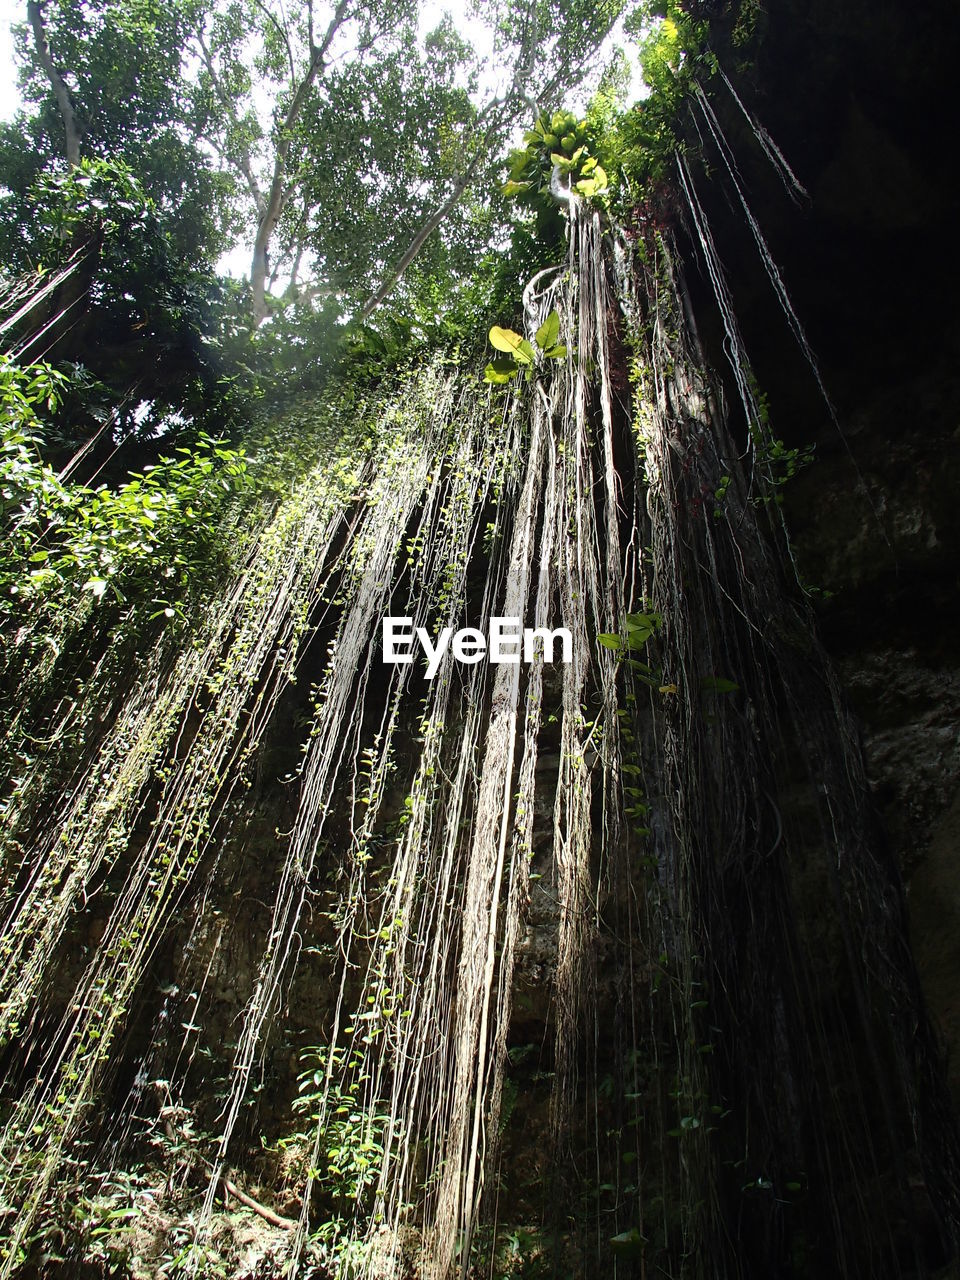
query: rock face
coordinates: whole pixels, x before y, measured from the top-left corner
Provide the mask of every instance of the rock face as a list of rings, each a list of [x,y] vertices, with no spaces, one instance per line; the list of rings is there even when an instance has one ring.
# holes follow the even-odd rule
[[[736,19],[752,6],[732,4],[713,23],[713,37],[741,99],[766,127],[811,195],[804,208],[792,205],[732,97],[719,89],[711,96],[739,164],[748,202],[771,247],[836,409],[835,422],[789,329],[719,157],[708,152],[696,180],[725,266],[759,385],[769,399],[772,431],[791,449],[815,445],[815,462],[784,487],[785,510],[801,575],[817,592],[822,630],[863,728],[872,783],[894,852],[907,881],[915,952],[928,1004],[950,1052],[954,1097],[960,1099],[960,929],[960,583],[960,409],[957,217],[960,209],[950,122],[960,26],[947,4],[927,5],[923,13],[904,6],[788,2],[756,11],[755,44],[748,52],[733,43]],[[727,368],[705,274],[697,275],[698,252],[691,240],[688,267],[705,344],[721,377]]]

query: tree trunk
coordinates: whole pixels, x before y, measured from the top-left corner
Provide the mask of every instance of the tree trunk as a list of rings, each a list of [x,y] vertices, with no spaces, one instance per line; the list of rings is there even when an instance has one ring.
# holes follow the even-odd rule
[[[251,282],[253,294],[253,316],[255,325],[259,326],[269,312],[266,304],[267,254],[270,241],[278,223],[285,203],[284,182],[292,130],[300,115],[309,92],[325,65],[325,60],[334,36],[348,15],[349,0],[340,0],[320,46],[311,46],[311,61],[303,79],[296,90],[282,127],[276,153],[273,176],[266,207],[260,215],[254,247],[251,271]]]
[[[268,271],[268,260],[267,255],[269,242],[277,221],[276,217],[269,219],[265,212],[258,225],[254,246],[251,269],[251,282],[253,297],[252,303],[254,324],[258,327],[269,313],[266,303],[266,282]]]
[[[39,0],[28,0],[27,10],[30,23],[33,31],[38,58],[53,89],[64,125],[65,135],[65,156],[70,168],[77,167],[80,161],[80,134],[70,93],[64,80],[53,60],[47,40],[42,18],[42,12]]]

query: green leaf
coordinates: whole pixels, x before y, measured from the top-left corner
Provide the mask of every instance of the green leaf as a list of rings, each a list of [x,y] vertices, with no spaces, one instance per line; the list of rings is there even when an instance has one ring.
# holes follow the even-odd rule
[[[544,351],[544,355],[550,358],[561,359],[565,357],[567,353],[567,347],[561,343]]]
[[[107,589],[108,583],[104,578],[95,577],[90,579],[84,584],[83,589],[91,591],[95,598],[101,598]]]
[[[719,694],[727,694],[739,691],[740,686],[735,682],[726,678],[712,677],[703,677],[700,682],[703,691]]]
[[[622,1257],[638,1258],[643,1255],[645,1244],[645,1239],[636,1227],[635,1227],[610,1239],[610,1244],[615,1253]]]
[[[507,198],[513,198],[522,193],[530,189],[531,185],[530,181],[523,181],[509,180],[502,185],[501,190],[502,194]]]
[[[603,633],[597,636],[598,642],[605,647],[619,652],[623,647],[623,639],[618,635]]]
[[[632,650],[642,650],[652,636],[652,630],[646,630],[634,629],[629,631],[626,640],[627,646]]]
[[[575,185],[575,190],[581,195],[588,199],[606,190],[608,185],[607,175],[601,166],[597,165],[592,171],[591,176],[581,178]]]
[[[657,612],[647,613],[627,613],[625,619],[628,630],[639,629],[657,630],[662,622],[661,614]]]
[[[489,332],[489,341],[495,349],[512,354],[519,345],[522,340],[521,336],[513,331],[497,326],[492,326]]]
[[[553,310],[537,331],[535,338],[537,345],[544,351],[556,345],[560,327],[560,319],[557,311]]]
[[[495,349],[510,354],[522,364],[533,364],[534,352],[529,343],[519,334],[511,330],[494,325],[489,332],[489,341]]]
[[[509,383],[519,370],[519,366],[512,360],[498,360],[487,364],[484,374],[484,382],[500,385]]]

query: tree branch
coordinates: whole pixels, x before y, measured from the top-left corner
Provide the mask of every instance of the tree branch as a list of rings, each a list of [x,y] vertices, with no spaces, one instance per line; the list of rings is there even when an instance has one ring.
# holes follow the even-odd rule
[[[288,34],[285,28],[262,0],[254,0],[255,4],[274,26],[284,42],[286,49],[289,63],[291,90],[295,84],[296,78],[294,60]]]
[[[307,0],[308,39],[308,45],[312,57],[316,51],[314,33],[313,10],[313,0]]]
[[[365,304],[360,314],[361,321],[366,320],[393,292],[406,270],[432,234],[450,213],[472,181],[482,158],[490,152],[498,134],[502,132],[506,115],[520,104],[525,104],[536,112],[540,104],[529,96],[528,88],[536,69],[539,40],[535,0],[530,9],[529,24],[523,34],[510,87],[503,96],[491,99],[479,113],[475,125],[480,126],[489,119],[477,144],[473,158],[456,180],[449,196],[422,224],[392,272]],[[541,88],[537,98],[547,97],[560,86],[569,89],[582,78],[584,62],[589,51],[598,48],[615,22],[615,9],[607,9],[594,27],[588,28],[582,38],[583,47],[577,59],[574,55],[559,68]]]
[[[406,250],[390,274],[365,304],[360,314],[361,321],[365,321],[393,292],[407,268],[411,264],[434,231],[442,224],[472,182],[481,161],[489,152],[492,140],[502,126],[504,110],[509,107],[513,89],[505,98],[495,98],[487,103],[477,118],[478,125],[488,117],[493,117],[477,144],[473,157],[455,181],[449,196],[424,222],[414,236]]]
[[[303,109],[310,91],[324,65],[324,61],[337,32],[346,20],[352,0],[340,0],[319,46],[311,48],[310,63],[296,91],[280,128],[270,192],[261,215],[254,246],[251,274],[254,321],[258,325],[266,316],[267,249],[282,212],[286,196],[285,190],[286,166],[293,135],[293,129]]]
[[[386,300],[396,287],[407,268],[416,257],[427,240],[446,218],[458,202],[467,186],[479,159],[479,155],[466,172],[457,179],[449,196],[426,220],[415,234],[408,247],[391,273],[365,304],[360,314],[360,320],[364,321]]]
[[[302,243],[298,243],[296,250],[295,257],[290,272],[290,279],[289,288],[294,291],[297,286],[297,278],[303,253],[303,247]]]
[[[55,94],[65,130],[65,154],[69,167],[78,167],[80,160],[80,135],[71,94],[52,57],[44,28],[40,0],[28,0],[27,10],[39,60]]]
[[[222,1175],[221,1182],[225,1195],[233,1196],[242,1204],[256,1213],[271,1225],[286,1230],[293,1230],[297,1225],[295,1221],[281,1216],[259,1202],[236,1186],[230,1179]]]
[[[293,306],[312,303],[314,299],[333,296],[335,291],[330,285],[322,283],[315,283],[302,287],[293,287],[281,298],[278,309],[284,311]]]
[[[266,209],[266,201],[255,175],[249,150],[246,143],[238,142],[238,156],[235,158],[215,144],[216,150],[236,168],[246,183],[253,199],[258,217],[262,217]],[[212,56],[205,42],[201,31],[197,31],[197,41],[201,52],[201,56],[209,75],[218,99],[239,137],[242,133],[233,102],[226,93],[215,68]]]
[[[475,122],[478,127],[488,120],[471,161],[456,180],[450,195],[422,224],[392,272],[364,305],[359,318],[366,320],[393,292],[403,275],[434,231],[438,228],[456,205],[472,181],[483,156],[488,154],[497,135],[502,129],[506,113],[521,102],[536,111],[540,108],[528,95],[527,87],[535,72],[539,43],[536,4],[533,0],[526,29],[523,34],[510,87],[502,97],[495,97],[485,104]],[[548,88],[563,77],[559,70],[549,83]]]

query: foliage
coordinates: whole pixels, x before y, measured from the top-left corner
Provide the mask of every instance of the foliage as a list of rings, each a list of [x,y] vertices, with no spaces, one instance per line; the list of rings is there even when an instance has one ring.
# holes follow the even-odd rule
[[[662,617],[657,611],[629,613],[625,616],[625,631],[620,634],[601,633],[597,638],[600,644],[617,652],[623,652],[629,650],[643,650],[650,639],[659,632],[662,625]]]
[[[749,424],[755,463],[764,482],[764,492],[754,500],[756,506],[767,503],[782,504],[783,497],[780,491],[799,471],[813,463],[816,445],[789,447],[772,432],[768,397],[760,388],[752,372],[747,379],[757,408],[757,420]],[[722,475],[715,494],[716,502],[715,515],[722,516],[723,504],[730,481],[729,475]]]
[[[136,176],[142,197],[151,202],[180,275],[195,273],[190,285],[204,323],[152,341],[155,318],[171,311],[132,288],[126,290],[149,315],[138,350],[196,359],[205,370],[193,400],[217,400],[217,383],[207,373],[221,309],[234,325],[241,299],[247,320],[277,319],[289,308],[309,331],[317,302],[325,319],[357,315],[386,288],[394,312],[421,329],[452,310],[458,337],[469,331],[484,300],[473,286],[478,262],[489,280],[491,249],[508,241],[510,213],[495,181],[503,150],[522,102],[552,103],[596,69],[598,48],[625,6],[624,0],[540,0],[533,13],[502,0],[484,11],[500,64],[511,71],[507,90],[482,89],[480,59],[448,17],[424,34],[421,7],[412,0],[378,0],[377,4],[275,5],[258,0],[176,0],[163,7],[154,0],[40,0],[44,44],[29,24],[18,34],[26,108],[0,139],[7,195],[0,194],[0,246],[7,261],[21,268],[52,264],[47,242],[35,235],[36,213],[53,194],[51,180],[62,171],[65,94],[75,121],[81,162],[109,164]],[[250,292],[221,299],[201,270],[244,235],[253,246]],[[600,163],[583,153],[576,162],[559,146],[560,168],[595,195],[605,185]],[[145,278],[167,280],[172,275],[127,242],[124,258],[132,267],[145,259]],[[78,361],[89,346],[89,324],[55,358]],[[57,244],[60,252],[73,248],[88,226],[68,213],[71,235]],[[125,290],[109,290],[121,321]],[[529,256],[533,246],[520,234],[520,257]],[[119,245],[128,239],[114,227],[107,238]],[[243,350],[243,363],[256,366],[255,351]]]
[[[219,431],[242,420],[251,385],[236,361],[237,343],[248,342],[237,322],[237,297],[204,267],[193,266],[179,255],[169,222],[129,167],[121,162],[86,159],[66,173],[42,174],[27,197],[29,235],[12,254],[12,265],[33,273],[39,287],[56,268],[71,267],[70,274],[41,304],[29,309],[15,333],[27,351],[33,348],[35,335],[41,331],[48,359],[83,367],[87,379],[73,379],[64,400],[60,434],[65,441],[80,442],[112,412],[119,438],[135,431],[141,439],[186,423]],[[226,352],[233,370],[226,378]]]
[[[39,412],[55,410],[63,393],[65,377],[45,365],[20,368],[6,357],[0,357],[0,523],[5,531],[0,564],[0,617],[25,622],[29,616],[74,609],[85,593],[92,598],[142,599],[155,616],[171,618],[182,612],[183,601],[207,581],[215,565],[216,521],[226,499],[246,483],[246,464],[241,454],[202,434],[192,448],[181,446],[113,490],[104,485],[93,488],[64,481],[42,457],[43,427]]]
[[[552,1264],[552,1255],[555,1250],[545,1232],[534,1227],[517,1226],[496,1228],[485,1225],[475,1230],[471,1244],[470,1275],[496,1276],[498,1280],[545,1280],[557,1274]],[[572,1272],[563,1270],[559,1275],[570,1276]]]
[[[118,163],[132,169],[170,228],[175,253],[190,262],[211,261],[225,248],[236,227],[229,182],[225,182],[199,140],[210,124],[182,92],[189,32],[199,7],[195,0],[123,0],[43,0],[42,18],[53,59],[68,85],[77,121],[82,157]],[[0,126],[0,169],[7,192],[3,258],[9,260],[9,237],[15,236],[17,216],[23,217],[36,182],[61,170],[64,143],[64,123],[28,27],[18,29],[24,109],[13,122]]]
[[[644,5],[626,21],[627,30],[636,38],[643,78],[650,91],[648,96],[617,117],[609,120],[601,156],[610,164],[614,156],[626,177],[625,205],[629,206],[644,188],[663,179],[677,150],[683,145],[684,108],[695,78],[708,79],[717,69],[717,60],[709,46],[709,24],[692,16],[675,0]]]
[[[570,111],[557,111],[550,117],[539,115],[532,129],[524,135],[525,148],[511,152],[509,159],[509,178],[502,188],[503,194],[509,198],[531,203],[553,199],[552,187],[555,179],[563,179],[563,189],[571,190],[587,200],[605,193],[608,185],[607,174],[591,150],[590,132],[587,119],[578,120]]]
[[[344,66],[331,77],[329,96],[312,104],[303,121],[303,162],[299,206],[290,206],[280,233],[290,255],[299,237],[314,257],[314,270],[331,290],[349,304],[363,304],[402,254],[416,229],[443,200],[448,186],[474,157],[477,110],[461,82],[473,75],[473,58],[448,24],[432,34],[421,51],[413,32],[407,29],[376,58]],[[465,198],[454,208],[417,256],[418,272],[405,276],[391,306],[409,312],[416,307],[419,289],[435,277],[449,287],[468,273],[491,235],[503,228],[502,214],[488,203]]]
[[[150,1199],[143,1174],[117,1170],[109,1173],[98,1172],[89,1182],[95,1185],[88,1190],[79,1178],[67,1180],[70,1193],[63,1195],[61,1214],[56,1219],[51,1216],[25,1243],[19,1252],[19,1263],[28,1270],[37,1267],[46,1272],[69,1265],[80,1253],[99,1274],[114,1276],[126,1274],[131,1260],[131,1237],[137,1219]]]
[[[777,492],[802,469],[811,464],[814,460],[815,444],[790,448],[780,439],[772,436],[757,449],[757,456],[768,485],[773,491],[773,501],[778,503],[782,501],[781,495]]]
[[[384,1109],[364,1103],[364,1086],[369,1077],[360,1069],[346,1085],[335,1072],[328,1078],[328,1068],[342,1068],[345,1056],[342,1051],[321,1046],[306,1050],[302,1058],[309,1066],[299,1077],[299,1093],[293,1105],[293,1111],[313,1127],[280,1141],[280,1148],[313,1144],[319,1131],[316,1165],[310,1170],[321,1195],[343,1209],[363,1203],[368,1209],[371,1193],[378,1180],[384,1155],[384,1140],[390,1117]],[[361,1059],[354,1054],[354,1067],[360,1068]]]
[[[730,40],[734,48],[742,51],[748,49],[756,43],[761,36],[762,26],[762,20],[766,15],[760,0],[740,0],[736,21],[731,32]]]
[[[464,179],[481,176],[497,159],[473,99],[479,62],[447,18],[422,39],[418,32],[419,8],[410,0],[384,0],[374,5],[345,4],[323,17],[309,5],[275,12],[256,0],[230,0],[212,7],[196,24],[194,39],[201,59],[196,81],[188,87],[197,115],[210,118],[208,136],[248,208],[248,227],[255,229],[251,274],[254,311],[274,315],[291,299],[273,291],[278,278],[289,275],[295,296],[305,275],[307,297],[337,298],[341,310],[357,313],[402,257],[417,231],[448,199],[452,186],[460,191],[416,256],[421,272],[402,276],[401,309],[416,307],[417,287],[423,279],[462,277],[490,237],[497,214],[489,201],[470,197],[482,184]]]
[[[624,630],[620,633],[602,633],[597,636],[598,643],[624,657],[636,678],[661,693],[676,693],[676,687],[671,684],[663,684],[662,672],[634,655],[644,653],[649,642],[660,633],[663,622],[662,615],[656,611],[626,613],[624,620]]]
[[[624,6],[623,1],[541,0],[532,15],[507,0],[484,7],[483,20],[494,34],[499,63],[512,71],[508,90],[481,92],[480,60],[447,18],[424,38],[418,31],[420,8],[409,0],[382,0],[374,5],[340,4],[325,29],[311,6],[273,9],[259,0],[229,0],[212,7],[195,29],[201,63],[194,92],[198,113],[211,118],[210,139],[257,218],[251,277],[255,309],[269,315],[283,299],[261,296],[285,272],[312,276],[311,290],[338,297],[345,309],[365,316],[400,285],[399,307],[407,314],[416,307],[421,283],[468,275],[474,262],[507,229],[502,201],[494,195],[494,174],[522,102],[551,101],[577,84],[595,64],[597,50]],[[421,271],[407,275],[414,260]]]
[[[558,312],[554,310],[546,318],[535,334],[534,345],[512,330],[493,325],[489,332],[489,341],[495,349],[506,354],[488,363],[485,370],[484,381],[500,385],[508,383],[523,371],[527,381],[531,379],[538,360],[561,360],[567,356],[567,347],[559,341],[560,320]]]
[[[558,194],[565,185],[587,199],[599,199],[623,218],[653,185],[666,178],[673,156],[684,143],[685,108],[695,80],[706,81],[719,66],[709,44],[709,25],[675,1],[647,0],[633,8],[624,21],[625,31],[635,39],[648,95],[628,108],[629,65],[622,49],[616,49],[581,120],[568,111],[539,115],[532,130],[524,135],[524,147],[509,153],[509,176],[501,191],[513,204],[535,211],[537,235],[544,237],[556,236]]]
[[[39,175],[29,196],[33,221],[30,248],[40,267],[61,263],[65,253],[91,243],[106,247],[123,235],[151,236],[156,207],[129,166],[123,162],[98,159],[83,159],[79,165],[63,173]]]

